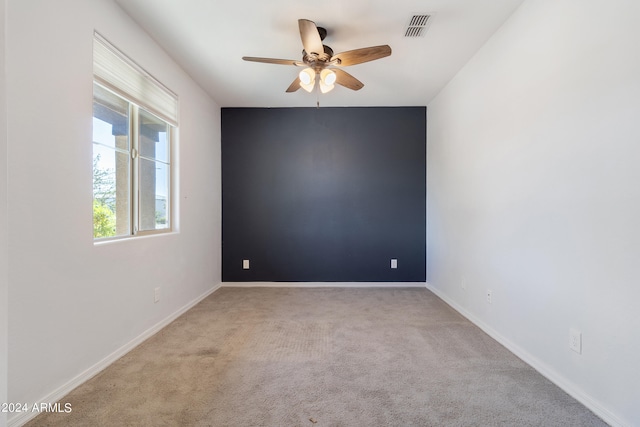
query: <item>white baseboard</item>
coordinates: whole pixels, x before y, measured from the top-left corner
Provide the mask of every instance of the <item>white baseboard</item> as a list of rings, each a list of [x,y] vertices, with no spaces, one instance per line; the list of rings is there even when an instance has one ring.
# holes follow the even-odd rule
[[[585,406],[604,421],[613,427],[626,427],[628,426],[603,405],[592,397],[585,393],[577,386],[553,369],[505,337],[471,313],[459,305],[438,289],[426,282],[426,288],[432,292],[459,313],[481,329],[490,336],[538,372]]]
[[[491,327],[466,310],[430,284],[422,282],[222,282],[185,305],[172,314],[138,336],[68,382],[39,400],[41,402],[57,402],[77,387],[92,378],[117,360],[168,325],[191,308],[221,287],[298,287],[302,288],[319,287],[355,287],[359,288],[384,287],[390,288],[411,287],[425,287],[466,318],[548,379],[584,405],[610,425],[616,427],[626,427],[626,425],[605,407],[554,370],[503,336]],[[24,412],[17,415],[7,420],[8,427],[19,427],[36,417],[38,413]]]
[[[255,281],[257,282],[222,282],[222,287],[292,287],[301,288],[334,287],[367,288],[379,287],[392,288],[400,288],[415,287],[424,288],[426,284],[423,282],[261,282]]]
[[[99,373],[120,358],[165,327],[180,316],[217,290],[222,286],[218,284],[212,288],[188,303],[135,338],[106,357],[55,390],[38,400],[38,402],[57,402],[73,390]],[[39,412],[22,412],[7,420],[7,427],[16,427],[21,426],[37,416]]]

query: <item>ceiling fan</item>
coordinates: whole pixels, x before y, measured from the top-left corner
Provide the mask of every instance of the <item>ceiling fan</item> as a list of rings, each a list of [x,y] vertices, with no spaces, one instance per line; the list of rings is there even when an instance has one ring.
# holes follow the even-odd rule
[[[343,71],[340,67],[354,65],[386,57],[391,55],[391,49],[388,45],[384,45],[362,48],[335,54],[329,46],[323,45],[323,41],[327,34],[326,29],[319,27],[312,21],[305,19],[298,20],[300,34],[304,50],[302,61],[244,56],[242,59],[246,61],[305,67],[285,92],[295,92],[301,87],[311,93],[317,81],[319,89],[323,93],[329,92],[337,84],[353,90],[359,90],[365,85],[347,72]]]

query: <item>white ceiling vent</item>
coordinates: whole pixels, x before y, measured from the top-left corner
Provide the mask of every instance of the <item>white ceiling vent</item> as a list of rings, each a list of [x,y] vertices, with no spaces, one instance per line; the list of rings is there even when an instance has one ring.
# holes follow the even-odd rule
[[[430,24],[431,15],[425,14],[418,15],[413,15],[410,20],[408,25],[405,31],[404,37],[412,38],[419,37],[424,37],[428,27],[428,23]]]

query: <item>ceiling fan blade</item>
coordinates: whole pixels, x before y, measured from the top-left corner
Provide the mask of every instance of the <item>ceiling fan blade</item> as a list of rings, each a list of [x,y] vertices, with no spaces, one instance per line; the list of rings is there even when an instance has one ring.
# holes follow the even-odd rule
[[[360,90],[364,85],[363,83],[354,77],[350,74],[340,69],[332,69],[336,75],[336,83],[343,86],[355,91]]]
[[[318,55],[324,54],[324,49],[321,38],[318,31],[316,24],[312,21],[304,19],[298,19],[300,34],[302,42],[304,49],[307,53],[315,53]]]
[[[252,57],[248,57],[246,56],[241,58],[246,61],[265,63],[283,65],[305,66],[307,65],[302,62],[294,60],[280,59],[268,58]]]
[[[301,88],[300,84],[300,81],[298,77],[296,77],[296,78],[287,89],[286,91],[287,93],[291,93],[296,91]]]
[[[340,60],[338,66],[345,66],[354,65],[390,56],[392,52],[390,46],[386,45],[377,46],[357,49],[336,54],[331,59],[331,61],[338,59]]]

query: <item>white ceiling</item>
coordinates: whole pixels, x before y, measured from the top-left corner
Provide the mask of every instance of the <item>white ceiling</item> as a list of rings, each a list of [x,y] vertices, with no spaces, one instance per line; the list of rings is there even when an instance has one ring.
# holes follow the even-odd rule
[[[354,91],[338,86],[331,92],[320,96],[321,106],[426,106],[524,0],[201,0],[116,0],[211,96],[222,107],[288,107],[315,106],[317,94],[299,90],[294,93],[284,93],[301,69],[296,67],[242,61],[242,56],[251,56],[301,60],[302,47],[297,20],[304,17],[329,31],[324,43],[337,53],[358,48],[387,44],[392,47],[392,56],[344,69],[366,84],[362,90]],[[414,14],[429,14],[433,17],[424,38],[404,38],[404,30]]]

